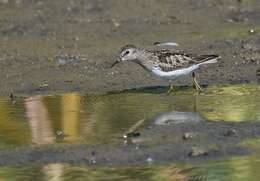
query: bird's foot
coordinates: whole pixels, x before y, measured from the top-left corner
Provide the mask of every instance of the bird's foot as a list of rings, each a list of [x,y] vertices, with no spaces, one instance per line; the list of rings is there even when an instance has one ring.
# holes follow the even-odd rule
[[[174,86],[172,85],[170,85],[169,90],[165,93],[168,95],[175,92]]]
[[[193,88],[197,90],[199,92],[203,91],[202,90],[201,86],[199,85],[196,79],[195,74],[193,71],[192,76],[193,84]]]

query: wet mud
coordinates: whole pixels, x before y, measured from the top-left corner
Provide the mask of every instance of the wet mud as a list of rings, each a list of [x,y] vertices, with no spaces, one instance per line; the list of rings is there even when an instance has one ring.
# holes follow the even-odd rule
[[[0,1],[0,42],[0,91],[0,95],[19,94],[33,94],[78,91],[104,92],[114,90],[121,90],[151,86],[168,85],[168,82],[150,74],[137,65],[129,63],[110,69],[110,67],[122,46],[129,44],[134,44],[141,47],[151,46],[154,42],[173,41],[179,43],[180,48],[192,53],[218,54],[223,58],[216,64],[201,68],[198,73],[201,84],[221,84],[249,82],[258,80],[259,58],[259,34],[260,30],[259,19],[259,2],[255,0],[238,1],[234,0],[224,1],[215,0],[205,1],[149,1],[96,1],[92,0],[84,1],[13,1]],[[184,77],[175,81],[175,85],[191,85],[190,77]]]
[[[126,140],[122,137],[118,142],[117,146],[109,144],[89,145],[75,145],[37,146],[21,147],[10,149],[1,149],[0,154],[0,166],[10,166],[28,164],[68,163],[73,164],[100,165],[143,165],[169,163],[199,163],[208,160],[226,159],[232,156],[245,155],[259,152],[259,149],[246,146],[246,141],[260,137],[260,123],[246,123],[210,122],[209,121],[198,123],[185,123],[177,124],[165,127],[156,125],[150,126],[140,131],[140,135],[130,138]],[[185,137],[188,133],[190,137]]]

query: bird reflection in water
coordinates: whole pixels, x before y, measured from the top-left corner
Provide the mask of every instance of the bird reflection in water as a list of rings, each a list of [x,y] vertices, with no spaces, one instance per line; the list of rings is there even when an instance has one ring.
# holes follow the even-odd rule
[[[171,112],[166,112],[159,115],[160,116],[155,117],[154,122],[155,125],[166,125],[182,123],[195,122],[199,122],[204,121],[204,119],[199,113],[193,112],[185,112],[173,111],[169,111]]]

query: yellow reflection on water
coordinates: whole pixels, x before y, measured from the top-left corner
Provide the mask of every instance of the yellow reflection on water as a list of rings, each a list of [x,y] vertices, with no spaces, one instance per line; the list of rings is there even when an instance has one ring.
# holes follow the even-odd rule
[[[80,126],[79,122],[80,120],[79,116],[80,104],[80,95],[76,93],[68,93],[70,94],[65,94],[60,97],[59,96],[54,100],[49,97],[38,96],[27,98],[25,101],[25,105],[26,113],[28,120],[30,124],[30,128],[32,133],[32,142],[38,144],[48,144],[56,142],[57,138],[61,138],[67,142],[72,142],[78,140],[80,136]],[[54,101],[56,105],[53,106],[52,103]]]
[[[4,101],[0,101],[0,146],[13,145],[19,145],[26,144],[30,143],[30,134],[28,122],[26,121],[26,117],[24,114],[24,109],[22,103],[18,103],[14,104],[12,102],[3,100]],[[24,130],[28,130],[29,131],[24,131]]]
[[[190,89],[182,90],[171,95],[167,95],[163,93],[141,92],[126,92],[115,94],[110,94],[102,95],[70,93],[54,96],[36,96],[18,100],[14,103],[8,99],[0,99],[0,145],[20,145],[33,143],[38,144],[50,144],[59,142],[66,143],[85,143],[92,144],[110,142],[119,138],[131,127],[140,120],[145,119],[147,124],[153,124],[154,119],[159,115],[169,112],[198,112],[208,120],[216,121],[220,120],[229,121],[260,121],[260,85],[254,84],[248,84],[246,85],[214,86],[206,88],[202,93],[196,94]]]
[[[80,121],[79,115],[80,109],[80,95],[76,93],[71,93],[69,94],[65,94],[63,95],[61,100],[62,112],[62,116],[61,120],[62,124],[62,131],[66,134],[69,136],[65,138],[68,142],[77,140],[80,136],[80,125],[79,121]]]
[[[209,87],[204,94],[200,96],[199,103],[199,108],[201,112],[206,118],[210,120],[239,121],[260,121],[260,85],[253,85],[247,84],[249,85],[238,85],[219,87]]]
[[[189,180],[188,174],[181,168],[174,165],[164,166],[151,166],[113,167],[95,167],[95,168],[82,165],[83,166],[75,166],[67,164],[53,163],[54,164],[38,165],[33,166],[13,167],[4,167],[0,168],[0,179],[6,180],[7,179],[12,178],[11,180],[17,181],[22,179],[31,180],[47,180],[58,181],[81,180],[102,180],[117,181],[125,180],[132,181],[130,180],[138,181],[136,180],[144,181],[142,180],[153,181],[163,180],[168,181],[185,181]]]
[[[151,165],[135,166],[115,166],[111,167],[99,166],[91,167],[84,165],[79,165],[81,166],[59,163],[53,163],[42,165],[33,165],[10,167],[0,167],[0,180],[47,180],[59,181],[80,180],[95,180],[122,181],[120,180],[135,181],[156,181],[160,180],[167,181],[177,181],[200,180],[220,180],[241,181],[248,180],[257,181],[259,178],[260,159],[259,155],[253,155],[251,156],[246,156],[236,157],[226,160],[204,162],[199,164],[179,165],[172,164],[168,165],[159,165],[155,164]]]

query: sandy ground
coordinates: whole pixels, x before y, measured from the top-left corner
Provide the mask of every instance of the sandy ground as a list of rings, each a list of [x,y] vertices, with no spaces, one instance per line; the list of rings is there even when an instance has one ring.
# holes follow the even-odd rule
[[[216,0],[204,1],[176,0],[172,1],[168,0],[160,1],[151,0],[137,1],[96,0],[80,1],[32,1],[28,0],[16,1],[0,1],[0,91],[0,95],[8,95],[12,92],[16,94],[27,94],[52,93],[74,91],[95,91],[102,92],[112,90],[118,90],[159,85],[168,85],[168,82],[153,76],[137,65],[129,63],[123,64],[111,70],[110,66],[121,47],[127,44],[134,44],[141,47],[149,46],[158,41],[174,41],[180,44],[179,48],[194,53],[218,53],[222,58],[218,64],[209,66],[198,71],[200,82],[204,84],[220,84],[245,82],[257,80],[257,71],[260,65],[260,40],[259,36],[260,28],[260,6],[257,0],[240,1],[230,0],[226,1]],[[190,77],[176,79],[176,85],[190,85]]]

